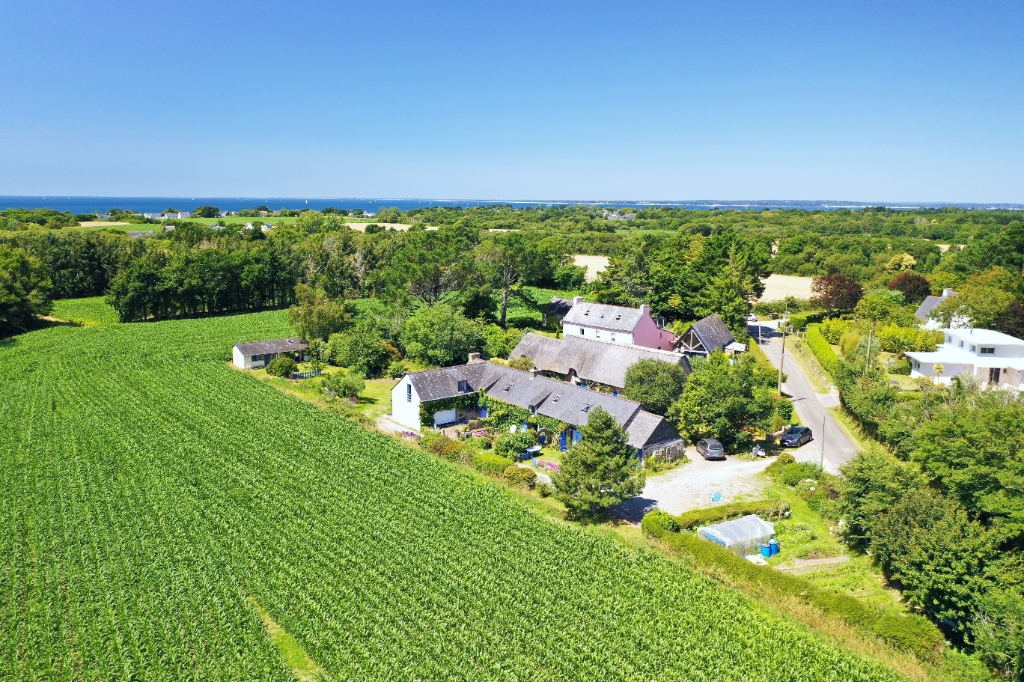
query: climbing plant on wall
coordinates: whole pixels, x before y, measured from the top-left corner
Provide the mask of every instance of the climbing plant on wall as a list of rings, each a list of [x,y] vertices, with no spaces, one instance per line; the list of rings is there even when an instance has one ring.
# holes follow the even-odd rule
[[[478,400],[478,393],[469,393],[427,402],[421,402],[419,410],[420,416],[420,424],[426,426],[432,426],[435,413],[453,409],[464,411],[476,405]]]

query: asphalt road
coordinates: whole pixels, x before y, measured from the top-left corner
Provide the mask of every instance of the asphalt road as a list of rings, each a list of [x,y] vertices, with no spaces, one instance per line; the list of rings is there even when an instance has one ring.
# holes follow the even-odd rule
[[[800,461],[822,461],[821,447],[824,443],[823,465],[826,471],[837,475],[840,466],[857,454],[858,448],[837,423],[797,364],[789,355],[789,341],[787,337],[787,352],[783,366],[783,372],[788,375],[788,380],[783,383],[783,391],[791,396],[795,409],[803,424],[811,428],[815,440],[791,453]],[[773,366],[779,368],[782,353],[781,335],[767,323],[762,323],[760,346]],[[752,324],[748,327],[753,342],[758,339],[758,325]],[[823,418],[825,423],[824,438],[822,431]]]

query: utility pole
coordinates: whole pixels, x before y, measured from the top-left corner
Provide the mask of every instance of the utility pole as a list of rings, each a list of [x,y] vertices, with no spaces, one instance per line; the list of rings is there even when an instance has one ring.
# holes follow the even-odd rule
[[[865,367],[863,375],[865,378],[870,364],[870,354],[871,350],[872,336],[873,328],[869,327],[869,338],[867,348],[867,354]]]
[[[788,318],[788,302],[786,306],[786,311],[784,315],[783,322],[782,353],[781,351],[779,374],[778,379],[777,392],[781,394],[781,389],[785,352],[785,342],[786,338],[785,331],[785,324]]]

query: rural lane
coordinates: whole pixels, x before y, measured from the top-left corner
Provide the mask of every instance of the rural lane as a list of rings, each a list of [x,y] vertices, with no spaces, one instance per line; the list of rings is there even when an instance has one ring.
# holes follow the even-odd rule
[[[822,430],[823,417],[825,421],[824,446],[824,469],[833,474],[839,474],[839,467],[857,454],[858,448],[837,423],[797,364],[789,355],[789,341],[787,337],[787,351],[783,369],[788,379],[783,385],[784,392],[790,395],[797,413],[803,424],[811,428],[814,436],[813,442],[793,452],[794,456],[801,461],[821,462]],[[760,346],[773,366],[778,370],[782,353],[781,335],[775,330],[774,323],[761,322],[748,327],[752,342],[757,342],[760,325],[762,341]]]

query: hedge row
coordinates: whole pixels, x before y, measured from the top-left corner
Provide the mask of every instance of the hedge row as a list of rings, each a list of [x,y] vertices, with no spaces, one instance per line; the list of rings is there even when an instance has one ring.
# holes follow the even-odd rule
[[[825,313],[821,312],[816,313],[808,313],[797,315],[791,315],[789,319],[789,323],[792,328],[798,330],[808,326],[811,323],[820,323],[824,317]]]
[[[839,357],[831,347],[820,331],[818,325],[809,325],[806,334],[806,340],[812,351],[819,361],[828,372],[832,373],[837,362],[839,362]]]
[[[772,518],[781,518],[791,507],[785,499],[768,499],[758,501],[736,502],[705,509],[692,510],[674,517],[675,522],[679,529],[686,530],[694,529],[699,526],[751,514],[757,514]]]
[[[730,577],[775,590],[781,593],[797,597],[815,606],[827,614],[834,615],[855,626],[864,628],[901,649],[911,651],[921,658],[933,658],[939,653],[945,637],[930,621],[916,614],[882,615],[853,597],[818,588],[806,579],[786,574],[769,567],[758,566],[714,543],[700,538],[694,533],[673,532],[664,526],[665,517],[674,518],[660,510],[655,510],[644,517],[641,526],[644,532],[660,539],[672,549],[690,555],[699,565],[725,571]]]
[[[505,471],[509,466],[514,464],[512,460],[489,453],[478,453],[473,456],[473,464],[476,469],[483,472],[497,476],[502,476]]]

